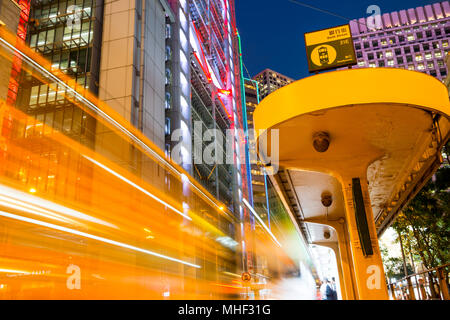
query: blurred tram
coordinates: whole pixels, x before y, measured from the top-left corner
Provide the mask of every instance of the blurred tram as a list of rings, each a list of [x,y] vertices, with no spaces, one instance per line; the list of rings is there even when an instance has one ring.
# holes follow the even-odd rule
[[[270,235],[260,225],[251,227],[243,238],[240,233],[242,223],[224,204],[220,203],[182,169],[165,156],[152,142],[106,105],[84,89],[78,89],[75,81],[56,70],[52,70],[50,64],[23,45],[11,46],[15,39],[0,28],[0,64],[14,63],[14,49],[21,58],[21,98],[12,106],[4,98],[0,99],[0,299],[236,299],[260,296],[259,292],[267,287],[274,276],[296,268],[297,263],[275,239],[283,237],[281,228]],[[37,86],[45,89],[53,100],[41,105],[33,90]],[[241,277],[243,271],[251,271],[252,282],[244,282]],[[248,270],[245,262],[249,259],[255,262],[252,270]],[[41,108],[49,108],[46,112],[33,112]],[[67,105],[63,110],[59,105]]]

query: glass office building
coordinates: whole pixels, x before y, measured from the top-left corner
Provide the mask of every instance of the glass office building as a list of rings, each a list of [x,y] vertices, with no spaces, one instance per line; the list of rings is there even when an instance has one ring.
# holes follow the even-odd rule
[[[448,0],[430,5],[383,14],[377,18],[352,20],[350,24],[358,63],[354,68],[368,67],[392,67],[423,72],[442,80],[446,79],[447,73],[444,60],[449,50],[450,24],[450,6]]]

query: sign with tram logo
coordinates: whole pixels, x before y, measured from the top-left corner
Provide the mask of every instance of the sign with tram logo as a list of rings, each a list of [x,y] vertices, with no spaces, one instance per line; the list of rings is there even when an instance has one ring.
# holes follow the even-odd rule
[[[346,66],[355,65],[357,62],[353,44],[350,27],[348,24],[340,26],[308,33],[304,34],[309,70],[311,73]]]
[[[241,279],[245,282],[249,282],[251,279],[251,274],[248,272],[244,272],[243,274],[242,272]]]

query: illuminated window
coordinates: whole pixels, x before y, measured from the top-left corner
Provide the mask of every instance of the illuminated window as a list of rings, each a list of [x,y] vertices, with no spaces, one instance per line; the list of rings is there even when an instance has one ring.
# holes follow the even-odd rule
[[[414,41],[415,39],[414,35],[410,34],[412,35],[408,35],[407,37],[408,41]]]
[[[165,97],[165,109],[170,109],[171,107],[171,96],[170,92],[166,92]]]
[[[424,64],[421,63],[420,65],[419,63],[417,69],[420,70],[424,70],[425,69]]]
[[[391,58],[393,55],[392,51],[386,51],[386,56],[387,58]]]
[[[415,60],[418,61],[422,61],[423,60],[423,56],[420,54],[419,54],[415,56]]]
[[[414,65],[408,65],[408,70],[414,70]]]
[[[435,57],[439,58],[442,57],[442,53],[440,51],[436,51],[435,53]]]
[[[392,60],[388,60],[388,64],[387,62],[388,66],[394,66],[394,61]]]
[[[426,52],[425,55],[425,59],[430,60],[428,59],[432,59],[432,55],[431,52]]]
[[[170,135],[171,131],[171,125],[170,118],[166,118],[165,121],[165,133],[166,135]]]

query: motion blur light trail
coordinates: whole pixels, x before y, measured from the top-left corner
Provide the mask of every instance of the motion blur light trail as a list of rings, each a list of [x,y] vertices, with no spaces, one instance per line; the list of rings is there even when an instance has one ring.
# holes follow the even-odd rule
[[[51,69],[51,64],[21,43],[15,45],[15,37],[0,27],[0,65],[7,66],[16,58],[22,59],[19,92],[14,106],[6,103],[7,84],[0,82],[0,299],[237,299],[257,295],[253,287],[261,289],[274,278],[296,269],[301,256],[291,250],[298,240],[292,225],[281,218],[279,225],[269,229],[248,202],[244,202],[260,222],[245,245],[251,248],[258,258],[258,270],[252,270],[253,282],[246,285],[240,281],[242,271],[242,240],[239,235],[240,221],[229,209],[210,194],[182,168],[167,158],[151,141],[116,112],[60,71]],[[31,87],[44,84],[53,100],[31,107]],[[36,113],[40,108],[47,113]]]

